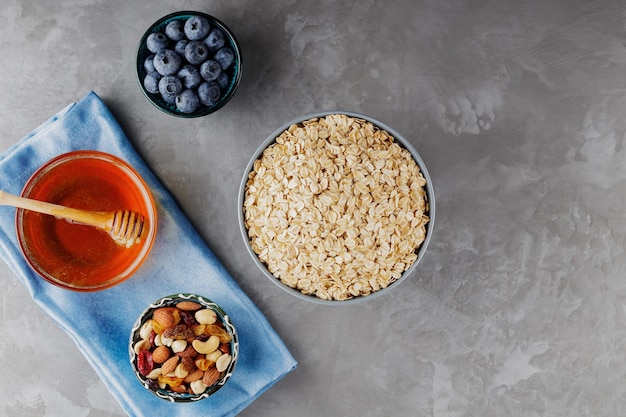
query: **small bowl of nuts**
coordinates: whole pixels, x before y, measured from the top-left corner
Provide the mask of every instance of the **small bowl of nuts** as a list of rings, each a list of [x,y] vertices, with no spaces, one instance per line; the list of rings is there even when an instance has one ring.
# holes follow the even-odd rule
[[[394,289],[412,272],[423,257],[433,232],[435,205],[433,185],[423,160],[408,140],[390,127],[371,117],[353,112],[324,112],[303,116],[280,127],[261,144],[248,163],[240,185],[238,200],[240,230],[249,254],[265,276],[288,293],[305,300],[323,304],[351,304],[373,299]]]
[[[218,391],[231,377],[238,358],[239,344],[236,330],[229,317],[216,303],[207,298],[194,294],[180,293],[164,297],[152,303],[140,316],[131,330],[129,349],[130,362],[135,375],[145,388],[160,398],[174,402],[191,402],[206,398]]]

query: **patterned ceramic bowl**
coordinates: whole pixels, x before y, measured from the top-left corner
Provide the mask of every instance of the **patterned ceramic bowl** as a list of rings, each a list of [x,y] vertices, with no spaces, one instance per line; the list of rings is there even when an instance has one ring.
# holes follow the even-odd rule
[[[219,305],[205,297],[193,294],[179,293],[161,298],[149,305],[136,321],[131,331],[129,345],[130,362],[134,373],[142,385],[157,397],[174,402],[189,402],[202,400],[216,393],[231,377],[238,359],[239,343],[236,330],[230,318]]]

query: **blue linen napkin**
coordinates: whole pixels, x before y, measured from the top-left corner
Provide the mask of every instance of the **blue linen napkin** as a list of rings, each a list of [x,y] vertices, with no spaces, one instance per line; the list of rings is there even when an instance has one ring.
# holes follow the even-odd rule
[[[155,243],[147,261],[130,279],[110,289],[91,293],[80,293],[60,289],[44,281],[29,266],[21,254],[16,237],[14,221],[15,208],[0,207],[0,256],[27,288],[35,301],[73,340],[126,412],[132,416],[232,416],[237,414],[284,376],[296,367],[297,363],[266,319],[215,257],[178,207],[172,197],[137,153],[106,106],[94,92],[90,92],[81,101],[71,104],[0,155],[0,189],[18,195],[25,183],[38,167],[57,155],[79,149],[100,150],[120,157],[132,165],[148,184],[155,198],[159,224]],[[173,403],[156,397],[143,387],[132,373],[128,353],[128,343],[132,325],[148,304],[163,296],[180,292],[190,292],[205,296],[220,304],[231,318],[238,331],[240,346],[239,358],[233,375],[226,385],[211,397],[195,403]]]

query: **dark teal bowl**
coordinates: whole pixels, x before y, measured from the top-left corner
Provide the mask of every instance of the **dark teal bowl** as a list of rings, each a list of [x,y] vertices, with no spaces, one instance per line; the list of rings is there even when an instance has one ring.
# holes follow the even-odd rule
[[[174,116],[186,118],[191,118],[203,116],[213,113],[223,107],[232,97],[235,93],[240,82],[242,74],[242,58],[241,49],[235,36],[231,30],[222,22],[217,18],[202,12],[192,11],[181,11],[164,16],[149,27],[142,37],[138,47],[136,62],[136,73],[139,84],[142,91],[148,100],[156,107],[166,113]],[[193,113],[187,113],[179,111],[175,104],[167,104],[159,94],[150,93],[144,86],[144,78],[148,75],[144,65],[145,59],[153,53],[146,47],[146,40],[151,33],[158,32],[164,33],[165,28],[169,22],[176,20],[184,22],[192,16],[201,16],[207,19],[212,27],[216,27],[222,30],[226,37],[226,46],[230,46],[234,54],[235,61],[226,71],[229,77],[229,83],[227,87],[223,92],[221,97],[215,104],[208,106],[201,104]]]

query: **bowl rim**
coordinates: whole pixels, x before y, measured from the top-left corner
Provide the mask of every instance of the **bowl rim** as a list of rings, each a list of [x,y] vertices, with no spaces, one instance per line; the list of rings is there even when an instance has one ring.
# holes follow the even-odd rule
[[[67,162],[78,159],[97,159],[114,165],[130,179],[141,195],[147,210],[147,220],[150,226],[140,251],[130,264],[119,274],[110,278],[103,284],[88,286],[73,285],[54,276],[39,265],[29,254],[30,252],[21,227],[25,210],[18,208],[15,213],[15,227],[19,248],[24,258],[33,270],[47,282],[64,289],[80,292],[93,292],[108,289],[129,279],[143,264],[152,250],[158,227],[158,216],[154,197],[146,182],[136,170],[126,161],[115,155],[96,150],[75,150],[55,156],[41,165],[27,180],[20,194],[22,196],[27,195],[37,183],[41,176]]]
[[[134,323],[130,332],[128,347],[129,358],[132,371],[141,384],[151,393],[159,398],[172,402],[195,402],[209,397],[221,389],[232,376],[238,360],[239,354],[239,339],[237,331],[228,314],[215,301],[204,296],[193,293],[179,292],[162,297],[152,302],[143,310]],[[204,307],[213,309],[217,314],[219,319],[232,337],[230,344],[232,359],[223,376],[217,383],[207,388],[207,390],[201,394],[176,393],[163,389],[153,390],[149,385],[147,379],[139,373],[135,364],[136,355],[133,349],[135,342],[139,340],[139,332],[143,323],[151,317],[150,313],[157,308],[174,304],[179,301],[186,301],[186,300],[198,302]]]
[[[219,19],[212,15],[200,11],[184,10],[171,13],[160,18],[148,27],[140,39],[136,51],[135,74],[141,90],[143,94],[153,106],[167,114],[177,117],[184,118],[195,118],[205,116],[215,112],[227,104],[235,93],[241,81],[243,69],[243,60],[240,43],[235,35],[230,28]],[[208,107],[203,105],[202,110],[191,113],[186,113],[180,112],[158,99],[157,95],[151,93],[146,90],[143,84],[143,79],[146,74],[143,64],[146,57],[152,53],[150,51],[146,52],[145,44],[147,37],[157,29],[172,20],[195,16],[193,15],[202,16],[214,23],[226,34],[235,53],[235,64],[237,69],[234,72],[234,76],[225,95],[213,106]]]
[[[237,203],[238,225],[247,251],[256,265],[268,279],[284,291],[302,300],[325,305],[348,305],[357,304],[372,300],[389,293],[407,279],[420,263],[432,238],[435,224],[435,192],[431,177],[421,156],[410,142],[396,130],[385,123],[372,116],[360,112],[341,110],[329,110],[311,113],[295,118],[279,127],[264,140],[253,153],[246,166],[239,186]],[[367,295],[354,297],[346,300],[325,300],[312,295],[307,295],[294,288],[289,287],[270,273],[265,265],[258,257],[251,247],[245,222],[243,206],[245,197],[245,192],[249,174],[252,170],[254,163],[261,155],[266,148],[275,142],[277,137],[292,125],[314,118],[321,118],[334,114],[345,115],[349,117],[365,120],[390,134],[399,144],[410,152],[426,181],[425,189],[429,205],[429,221],[426,227],[426,234],[425,239],[417,251],[418,256],[414,263],[396,280],[387,287]]]

